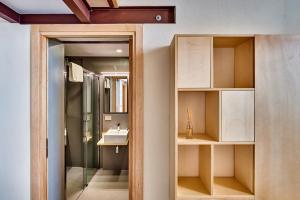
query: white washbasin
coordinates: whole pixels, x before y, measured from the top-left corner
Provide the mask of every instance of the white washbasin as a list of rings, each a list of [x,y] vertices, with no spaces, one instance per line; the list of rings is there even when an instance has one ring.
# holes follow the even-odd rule
[[[119,130],[115,129],[112,129],[108,130],[105,134],[104,132],[103,137],[104,143],[126,143],[128,138],[128,130],[124,129]]]

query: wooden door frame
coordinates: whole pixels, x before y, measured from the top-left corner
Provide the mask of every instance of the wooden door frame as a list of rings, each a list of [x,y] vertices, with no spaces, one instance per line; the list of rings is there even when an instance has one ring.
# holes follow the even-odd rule
[[[143,136],[144,130],[144,124],[143,73],[143,25],[93,25],[81,24],[79,25],[33,25],[31,28],[31,76],[30,109],[30,113],[31,171],[31,200],[47,200],[47,166],[46,149],[47,127],[47,44],[48,38],[69,37],[103,37],[107,36],[111,37],[128,36],[131,38],[131,47],[130,51],[132,55],[132,63],[130,66],[129,105],[128,103],[129,125],[130,132],[129,135],[129,200],[143,200],[143,158],[144,140]]]

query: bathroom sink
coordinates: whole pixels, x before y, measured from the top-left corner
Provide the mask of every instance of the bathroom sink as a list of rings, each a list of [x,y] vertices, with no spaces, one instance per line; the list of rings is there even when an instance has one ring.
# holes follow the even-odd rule
[[[110,129],[110,130],[103,134],[103,137],[104,143],[127,143],[128,137],[128,130],[124,129],[119,130],[115,129]]]

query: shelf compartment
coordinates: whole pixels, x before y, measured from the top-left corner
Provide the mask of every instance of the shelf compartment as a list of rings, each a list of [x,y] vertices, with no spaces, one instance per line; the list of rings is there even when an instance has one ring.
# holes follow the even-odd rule
[[[213,88],[254,88],[254,37],[214,37],[213,40]]]
[[[179,88],[178,91],[255,91],[255,88]]]
[[[216,196],[253,196],[254,188],[254,145],[214,145],[214,164],[214,172],[213,195]]]
[[[214,180],[214,192],[215,196],[219,196],[217,195],[224,196],[254,196],[250,191],[249,189],[248,189],[239,182],[236,178],[232,177],[215,177]]]
[[[194,177],[179,177],[178,180],[178,196],[179,200],[180,198],[184,199],[185,197],[188,198],[196,198],[200,196],[209,196],[210,194],[209,192],[204,185],[201,179],[202,178]]]
[[[194,143],[199,142],[200,145],[202,141],[219,141],[220,125],[219,127],[220,117],[219,109],[220,107],[220,91],[191,91],[193,92],[186,91],[178,92],[178,142],[187,144],[190,142],[187,140],[194,141]],[[187,109],[189,109],[193,129],[194,139],[184,139],[187,123]]]
[[[212,177],[212,145],[190,145],[188,146],[184,145],[182,146],[178,146],[178,172],[177,197],[187,197],[192,198],[200,196],[207,196],[211,195],[213,182]]]

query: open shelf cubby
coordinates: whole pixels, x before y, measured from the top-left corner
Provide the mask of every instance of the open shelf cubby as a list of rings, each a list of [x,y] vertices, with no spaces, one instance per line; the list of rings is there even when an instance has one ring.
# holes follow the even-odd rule
[[[208,143],[215,141],[219,141],[219,134],[220,130],[219,126],[220,116],[219,112],[220,102],[220,91],[179,91],[178,94],[178,144],[189,144],[193,145],[197,144]],[[185,136],[186,136],[187,118],[188,118],[187,109],[188,109],[191,116],[191,121],[193,129],[193,139],[186,139]]]
[[[177,195],[178,199],[193,198],[207,196],[211,195],[212,189],[212,150],[211,145],[179,145],[178,148],[178,177],[177,182],[178,180]]]
[[[214,167],[213,172],[214,176],[213,187],[213,192],[214,196],[235,196],[248,197],[253,196],[254,190],[254,145],[214,145]]]
[[[254,88],[254,37],[213,37],[213,88]]]

